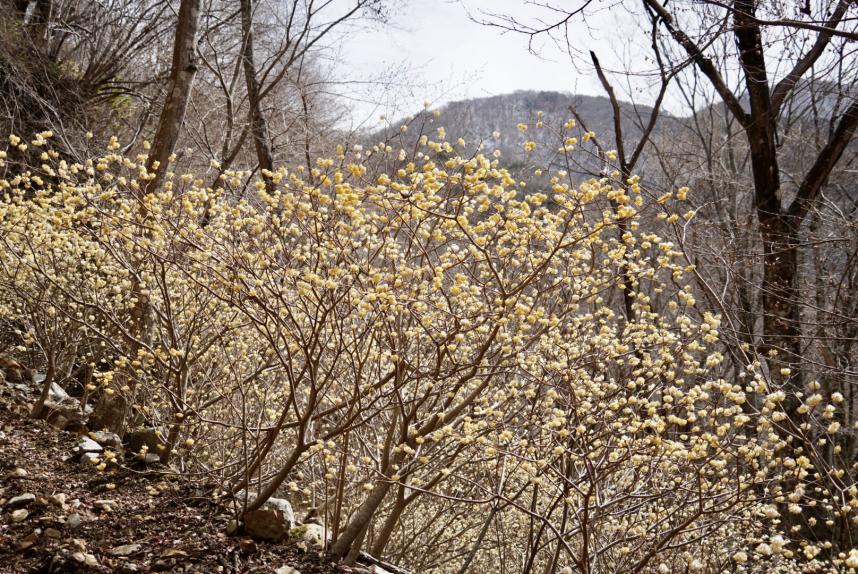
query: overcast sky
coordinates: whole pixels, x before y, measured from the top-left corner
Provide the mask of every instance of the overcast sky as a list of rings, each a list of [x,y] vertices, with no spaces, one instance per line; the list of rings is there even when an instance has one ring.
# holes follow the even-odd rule
[[[391,118],[400,117],[421,109],[426,99],[435,107],[452,100],[500,94],[522,89],[567,91],[585,94],[601,94],[590,73],[578,74],[569,56],[545,38],[533,44],[539,55],[529,52],[527,36],[479,24],[472,19],[487,19],[486,12],[533,17],[536,9],[520,0],[404,0],[403,5],[394,13],[389,25],[370,27],[348,35],[339,46],[337,70],[357,82],[372,80],[391,80],[390,84],[377,85],[354,83],[342,88],[343,92],[354,98],[354,116],[357,121],[368,118],[372,124],[382,113]],[[601,53],[615,49],[604,36],[609,36],[615,13],[606,19],[606,15],[591,17],[589,30],[579,23],[572,31],[581,48],[596,45]],[[603,30],[598,25],[599,21],[607,23]]]

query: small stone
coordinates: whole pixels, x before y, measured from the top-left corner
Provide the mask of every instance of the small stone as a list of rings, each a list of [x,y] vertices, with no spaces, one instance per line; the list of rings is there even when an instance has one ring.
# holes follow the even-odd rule
[[[300,574],[302,573],[298,570],[288,565],[284,565],[276,570],[274,574]]]
[[[19,523],[23,521],[28,517],[29,513],[26,509],[19,509],[12,512],[11,516],[13,523]]]
[[[82,516],[78,513],[72,513],[66,518],[65,522],[65,526],[70,529],[75,529],[79,527],[82,522]]]
[[[97,566],[98,562],[96,558],[93,554],[85,554],[85,559],[84,563],[89,566]]]
[[[59,530],[52,528],[47,528],[46,527],[45,532],[46,537],[54,539],[57,539],[61,537],[61,533]]]
[[[86,559],[86,555],[82,552],[76,552],[72,554],[72,558],[76,561],[80,563],[85,563]]]
[[[109,553],[114,556],[129,556],[138,552],[139,552],[142,547],[141,545],[136,543],[131,544],[123,545],[112,548]]]
[[[28,472],[24,469],[19,467],[13,470],[11,474],[10,472],[9,478],[24,478],[28,476]]]
[[[64,506],[66,502],[66,494],[62,493],[58,493],[48,497],[48,501],[58,506]]]
[[[37,542],[38,538],[38,531],[34,531],[26,537],[18,541],[17,546],[19,550],[25,550],[33,545]]]
[[[78,443],[78,447],[81,451],[85,453],[102,452],[103,448],[101,445],[90,438],[85,436],[81,437]]]
[[[97,509],[107,512],[111,512],[115,501],[103,499],[101,500],[96,500],[93,505]]]
[[[10,507],[16,507],[25,506],[35,501],[35,495],[31,493],[24,493],[24,494],[14,497],[8,501],[7,505]]]

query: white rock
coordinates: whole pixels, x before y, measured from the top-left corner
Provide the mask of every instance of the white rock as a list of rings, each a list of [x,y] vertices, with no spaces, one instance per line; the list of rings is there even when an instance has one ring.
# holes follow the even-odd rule
[[[103,447],[99,444],[90,438],[83,436],[78,443],[78,447],[82,452],[86,453],[103,452]]]
[[[298,570],[288,565],[284,565],[276,570],[274,574],[300,574],[302,573]]]
[[[26,509],[19,509],[12,512],[11,517],[13,522],[18,523],[24,521],[28,517],[29,513]]]

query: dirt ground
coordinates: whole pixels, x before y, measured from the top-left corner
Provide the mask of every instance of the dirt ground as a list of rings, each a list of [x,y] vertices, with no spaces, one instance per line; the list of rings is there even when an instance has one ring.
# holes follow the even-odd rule
[[[292,572],[283,566],[290,566],[302,574],[333,574],[353,571],[336,564],[319,551],[288,542],[276,544],[225,535],[227,525],[232,519],[228,512],[205,496],[204,490],[179,477],[156,471],[144,471],[121,467],[100,472],[82,465],[71,451],[80,439],[77,435],[53,429],[44,422],[27,418],[30,398],[0,382],[0,573],[154,572],[257,573]],[[34,494],[13,502],[15,496]]]

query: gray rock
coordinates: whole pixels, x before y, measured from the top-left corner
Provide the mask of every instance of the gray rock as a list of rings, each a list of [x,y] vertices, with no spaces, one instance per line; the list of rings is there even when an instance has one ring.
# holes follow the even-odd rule
[[[244,521],[244,528],[246,533],[254,538],[276,542],[280,542],[288,536],[290,528],[288,520],[280,510],[262,509],[258,510],[246,512],[243,517]]]
[[[66,430],[70,432],[81,432],[86,430],[86,414],[82,412],[77,401],[68,402],[61,404],[49,400],[44,404],[48,411],[46,418],[47,422],[59,430]]]
[[[135,456],[135,459],[142,462],[147,465],[158,464],[160,461],[160,455],[152,453],[148,453],[144,455],[139,455]]]
[[[8,506],[13,508],[21,506],[25,506],[35,501],[35,495],[31,493],[24,493],[9,500],[7,504]]]
[[[279,498],[270,498],[262,507],[263,509],[278,510],[283,513],[285,519],[289,525],[289,529],[294,528],[296,524],[294,513],[292,506],[288,500]]]
[[[82,522],[82,518],[80,514],[76,513],[72,513],[66,518],[65,522],[65,526],[70,529],[75,529],[79,527]]]
[[[142,547],[141,545],[136,543],[131,544],[123,545],[115,547],[109,550],[108,553],[114,556],[129,556],[136,553],[140,551]]]
[[[277,510],[283,513],[286,519],[290,525],[290,529],[295,527],[297,523],[292,505],[287,499],[271,497],[260,508],[270,510]],[[257,496],[257,492],[241,490],[234,495],[234,500],[243,505],[245,500],[249,503],[255,500]]]
[[[28,517],[29,513],[26,509],[19,509],[12,512],[11,515],[12,521],[15,523],[19,523],[23,521]]]
[[[110,447],[116,449],[122,448],[122,442],[120,437],[115,433],[109,431],[105,431],[100,431],[92,432],[88,434],[92,439],[101,445]]]
[[[85,453],[94,453],[103,451],[103,447],[97,442],[88,437],[84,436],[85,437],[81,437],[78,443],[78,449]]]
[[[58,506],[62,506],[65,505],[66,499],[66,493],[58,493],[48,497],[48,501]]]
[[[49,390],[48,399],[56,403],[61,403],[69,400],[73,400],[63,388],[56,383],[51,383]]]

